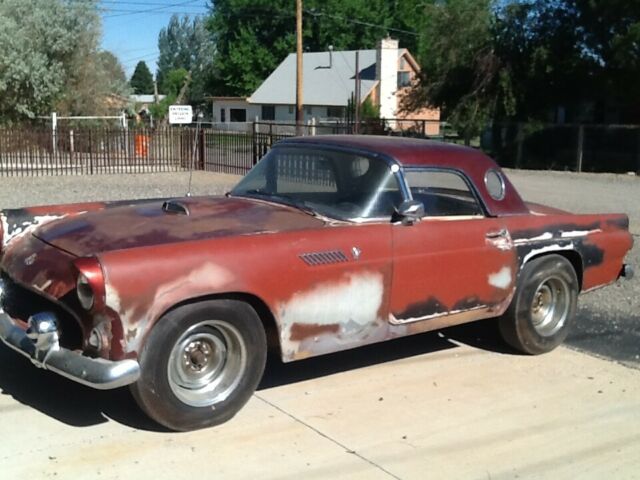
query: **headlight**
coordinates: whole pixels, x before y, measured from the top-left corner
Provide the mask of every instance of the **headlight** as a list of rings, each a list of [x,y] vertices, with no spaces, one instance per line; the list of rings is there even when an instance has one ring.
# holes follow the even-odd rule
[[[88,311],[98,311],[104,308],[105,296],[105,286],[102,268],[98,260],[94,257],[82,257],[73,262],[77,273],[76,282],[76,292],[80,305]]]
[[[95,295],[87,277],[83,273],[79,273],[77,278],[76,289],[78,298],[80,303],[83,308],[90,311],[93,307],[95,299]]]

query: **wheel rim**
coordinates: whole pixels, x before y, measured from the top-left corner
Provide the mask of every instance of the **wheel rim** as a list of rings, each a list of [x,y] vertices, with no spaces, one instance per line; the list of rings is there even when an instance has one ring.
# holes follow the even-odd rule
[[[247,350],[243,337],[236,328],[225,322],[214,320],[207,320],[194,325],[184,332],[172,348],[168,364],[168,379],[171,390],[179,400],[191,406],[198,407],[209,406],[224,400],[232,393],[239,383],[246,368],[247,358]]]
[[[540,283],[534,295],[530,310],[532,322],[536,332],[542,336],[551,336],[561,329],[565,323],[568,316],[570,304],[570,292],[568,284],[564,279],[554,276],[546,279]]]

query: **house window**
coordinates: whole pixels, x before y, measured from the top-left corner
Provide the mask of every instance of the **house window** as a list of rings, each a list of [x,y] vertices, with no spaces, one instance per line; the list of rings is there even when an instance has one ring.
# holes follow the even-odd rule
[[[246,122],[246,109],[237,109],[231,108],[230,111],[230,122]]]
[[[226,121],[226,110],[225,108],[221,108],[220,111],[220,122],[225,123]]]
[[[328,107],[327,108],[327,117],[330,118],[344,118],[345,108],[341,106],[330,106]]]
[[[397,79],[398,87],[405,87],[410,86],[411,83],[410,72],[406,71],[399,71],[397,75]]]
[[[272,121],[275,120],[275,106],[271,105],[262,105],[261,110],[261,114],[262,120],[268,120]]]

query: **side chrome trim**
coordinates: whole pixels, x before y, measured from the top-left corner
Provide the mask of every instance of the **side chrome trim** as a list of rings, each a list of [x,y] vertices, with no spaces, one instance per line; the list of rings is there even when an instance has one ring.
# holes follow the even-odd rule
[[[52,371],[71,380],[96,389],[104,390],[118,388],[135,382],[140,377],[140,368],[138,362],[130,359],[118,361],[111,361],[99,358],[89,358],[79,353],[59,346],[56,332],[50,331],[49,324],[44,328],[46,322],[50,322],[52,314],[46,314],[48,318],[41,318],[31,322],[30,329],[28,333],[18,327],[10,317],[0,309],[0,340],[10,348],[30,359],[33,364],[37,367]],[[45,335],[44,341],[39,341],[41,335]]]

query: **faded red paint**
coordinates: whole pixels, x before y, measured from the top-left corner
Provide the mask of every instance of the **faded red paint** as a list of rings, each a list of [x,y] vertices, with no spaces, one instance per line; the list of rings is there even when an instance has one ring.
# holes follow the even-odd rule
[[[510,303],[522,265],[536,256],[552,252],[577,255],[583,270],[583,291],[613,282],[632,243],[625,215],[574,215],[548,207],[524,203],[507,179],[505,200],[491,200],[484,185],[485,172],[498,167],[488,157],[469,149],[413,140],[345,136],[290,140],[285,143],[355,149],[388,156],[403,166],[427,166],[457,169],[469,177],[491,216],[486,217],[428,218],[414,225],[386,222],[358,224],[313,217],[294,208],[253,199],[213,197],[179,199],[189,215],[163,212],[162,201],[95,203],[33,208],[7,213],[6,225],[25,225],[29,230],[7,243],[1,262],[2,269],[16,282],[73,311],[84,338],[83,349],[92,328],[99,328],[108,346],[96,354],[113,359],[135,358],[152,328],[167,310],[181,303],[215,295],[249,295],[265,304],[275,319],[284,361],[289,361],[502,314]],[[104,287],[92,312],[85,312],[72,302],[78,268]],[[311,266],[300,258],[303,254],[339,251],[346,260]],[[47,223],[29,226],[30,218],[47,215]]]

